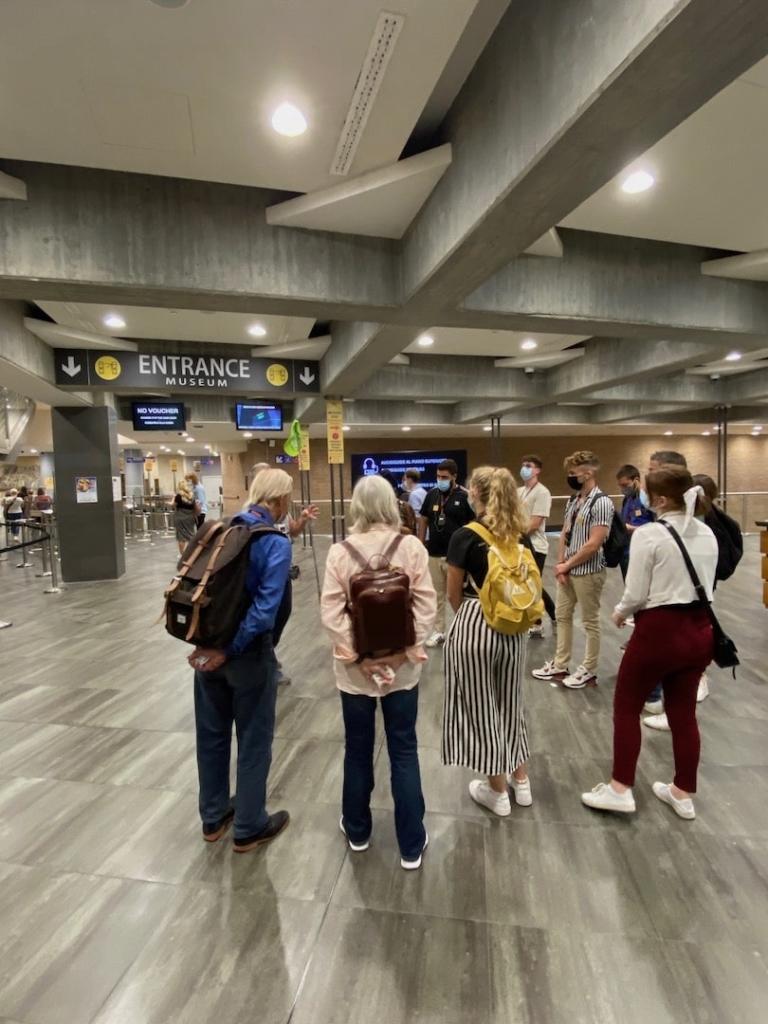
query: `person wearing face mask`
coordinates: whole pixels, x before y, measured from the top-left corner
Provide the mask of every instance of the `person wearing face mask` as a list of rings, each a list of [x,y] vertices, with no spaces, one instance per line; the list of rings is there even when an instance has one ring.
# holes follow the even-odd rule
[[[629,560],[629,542],[634,531],[639,527],[654,520],[654,515],[648,506],[648,498],[641,486],[639,469],[631,464],[625,464],[617,472],[616,476],[618,485],[624,497],[620,514],[626,528],[628,536],[628,542],[619,565],[622,575],[622,579],[626,579]]]
[[[555,658],[531,673],[538,679],[560,681],[566,688],[575,689],[596,684],[600,647],[600,601],[606,577],[606,563],[603,550],[615,513],[612,500],[600,490],[597,484],[597,476],[600,466],[597,456],[592,451],[577,451],[564,460],[568,486],[575,494],[567,502],[564,524],[559,541],[558,559],[555,574],[558,585],[556,599],[557,645]],[[587,640],[583,661],[572,674],[569,668],[572,649],[574,611],[578,603]]]
[[[549,489],[541,483],[540,476],[543,466],[542,460],[537,455],[526,455],[522,460],[520,474],[523,484],[518,490],[518,495],[529,518],[527,534],[530,541],[538,568],[542,576],[549,548],[546,532],[546,523],[551,511],[552,498]],[[543,594],[545,609],[551,621],[555,623],[555,605],[549,594],[544,589]],[[539,622],[529,630],[529,637],[544,638],[543,622]]]
[[[632,614],[637,622],[620,667],[614,698],[614,756],[611,782],[598,784],[591,792],[582,794],[582,801],[591,808],[622,813],[633,813],[635,772],[641,746],[640,714],[651,687],[660,679],[663,687],[666,711],[672,733],[675,768],[674,783],[654,782],[652,789],[657,798],[670,806],[679,817],[692,820],[695,816],[692,794],[696,793],[700,740],[696,719],[697,689],[701,675],[713,657],[713,630],[706,608],[699,599],[672,530],[684,546],[702,584],[708,603],[712,600],[718,556],[717,542],[712,530],[695,516],[706,513],[708,504],[702,488],[694,485],[690,473],[682,467],[669,466],[648,473],[645,484],[658,522],[645,525],[634,533],[624,594],[613,612],[613,622],[621,628]]]
[[[418,536],[428,549],[430,573],[437,595],[437,614],[435,631],[426,643],[426,647],[433,648],[445,643],[446,597],[446,558],[452,534],[475,518],[466,490],[458,485],[458,466],[453,459],[445,459],[438,465],[436,487],[428,492],[421,508],[418,523]]]
[[[278,679],[275,649],[290,614],[290,584],[291,546],[289,538],[275,527],[289,512],[293,481],[283,470],[266,469],[254,476],[245,509],[231,520],[253,526],[269,526],[275,530],[258,534],[251,541],[245,587],[251,602],[231,643],[224,650],[197,647],[187,659],[195,669],[194,686],[200,812],[203,824],[203,838],[210,843],[219,839],[234,821],[234,852],[244,853],[275,838],[289,823],[288,811],[268,812],[266,808],[266,789],[271,757]],[[230,802],[229,779],[230,751],[233,722],[238,736],[236,804]]]

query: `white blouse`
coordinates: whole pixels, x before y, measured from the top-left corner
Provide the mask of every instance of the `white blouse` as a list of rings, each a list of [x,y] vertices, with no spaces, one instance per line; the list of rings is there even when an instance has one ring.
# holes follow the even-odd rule
[[[630,547],[629,567],[623,596],[615,611],[624,617],[632,616],[636,611],[673,604],[688,604],[698,599],[681,554],[673,538],[664,527],[656,523],[648,523],[633,531]],[[664,513],[660,518],[670,523],[681,537],[708,597],[712,599],[718,555],[717,541],[711,529],[702,522],[693,517],[685,528],[685,512]]]

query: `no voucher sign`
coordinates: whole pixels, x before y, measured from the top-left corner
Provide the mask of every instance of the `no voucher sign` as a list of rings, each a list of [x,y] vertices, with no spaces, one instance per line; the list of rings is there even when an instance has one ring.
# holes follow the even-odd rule
[[[122,389],[168,388],[177,391],[225,391],[246,394],[258,391],[269,393],[319,393],[319,369],[316,361],[273,360],[248,357],[186,355],[162,353],[155,354],[121,351],[91,351],[66,349],[55,351],[56,384],[63,387]]]

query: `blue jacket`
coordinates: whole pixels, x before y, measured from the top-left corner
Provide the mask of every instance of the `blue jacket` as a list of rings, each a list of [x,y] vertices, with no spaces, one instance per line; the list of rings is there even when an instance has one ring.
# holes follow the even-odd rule
[[[634,527],[638,527],[647,523],[655,521],[655,515],[647,506],[642,499],[643,492],[639,491],[635,494],[625,496],[622,505],[621,514],[621,518],[624,523]]]
[[[289,573],[292,553],[290,539],[282,534],[266,534],[255,539],[250,545],[250,563],[246,579],[246,587],[252,598],[252,603],[235,636],[226,649],[227,656],[245,653],[259,635],[274,631],[279,611],[284,600],[289,583]],[[254,525],[263,524],[271,526],[275,523],[267,509],[261,506],[251,506],[248,510],[233,517],[233,521]]]

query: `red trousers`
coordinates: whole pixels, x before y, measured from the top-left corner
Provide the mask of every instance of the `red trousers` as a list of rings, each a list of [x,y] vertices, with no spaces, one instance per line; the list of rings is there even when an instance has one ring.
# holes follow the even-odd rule
[[[680,789],[693,794],[696,790],[696,779],[700,750],[700,739],[696,716],[696,698],[699,679],[713,658],[713,631],[705,611],[701,609],[662,607],[636,613],[636,625],[620,666],[614,698],[614,748],[613,779],[627,786],[634,786],[636,768],[641,746],[641,728],[640,717],[645,701],[657,683],[662,682],[664,705],[672,734],[675,769],[674,784]]]

